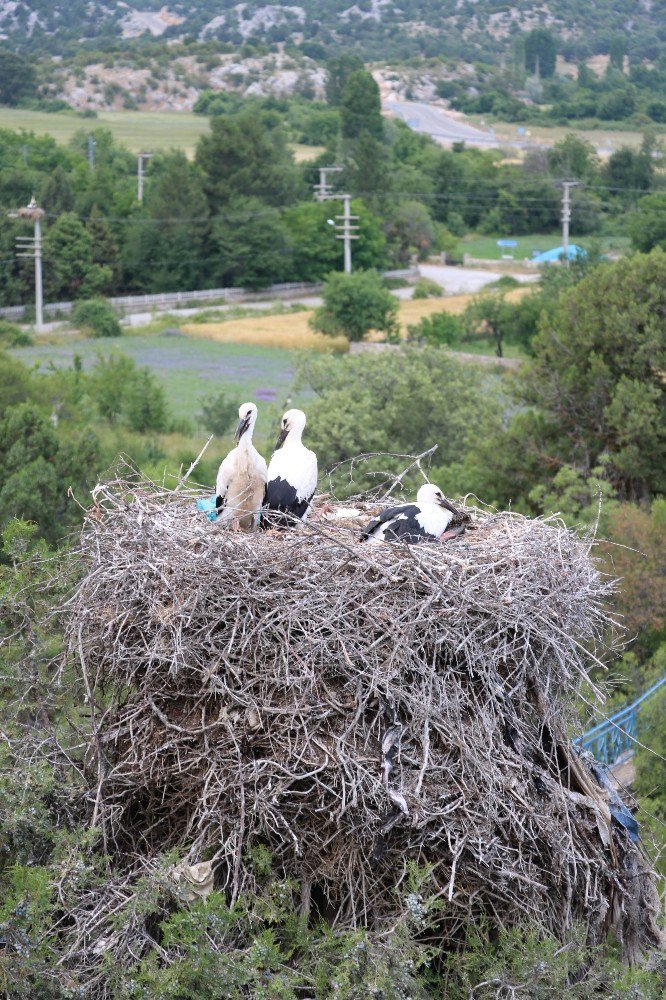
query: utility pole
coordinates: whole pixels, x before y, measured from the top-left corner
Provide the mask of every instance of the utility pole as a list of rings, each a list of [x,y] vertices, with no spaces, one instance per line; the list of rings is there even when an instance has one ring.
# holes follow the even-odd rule
[[[18,250],[20,251],[17,256],[35,260],[35,327],[37,332],[43,332],[43,300],[42,277],[42,253],[41,220],[45,214],[43,209],[38,208],[34,196],[28,206],[10,214],[11,216],[29,220],[34,223],[34,237],[17,237]]]
[[[359,217],[350,215],[350,201],[351,197],[348,193],[341,196],[343,201],[343,216],[336,216],[336,238],[344,241],[344,272],[348,274],[352,273],[351,250],[351,241],[359,238],[358,233],[359,227],[357,223]]]
[[[144,161],[150,158],[154,154],[147,152],[139,152],[138,157],[137,184],[137,199],[140,205],[142,203],[143,197]]]
[[[94,172],[95,166],[95,161],[94,150],[96,145],[96,141],[92,135],[88,135],[88,156],[89,164],[91,172]]]
[[[577,182],[568,180],[562,182],[563,191],[562,198],[562,242],[565,266],[569,265],[569,257],[568,253],[569,245],[569,225],[571,217],[570,200],[570,188],[577,186]]]
[[[333,166],[321,167],[320,165],[319,170],[320,179],[319,184],[314,184],[315,196],[318,201],[325,201],[335,197],[328,183],[328,174],[341,172],[344,169],[340,166]]]
[[[359,238],[358,216],[350,214],[350,205],[351,195],[333,192],[329,185],[327,174],[340,172],[344,169],[340,166],[319,167],[320,179],[319,184],[314,185],[316,199],[321,202],[332,200],[343,201],[343,216],[335,216],[335,220],[328,220],[329,224],[333,225],[336,231],[336,238],[344,241],[344,272],[348,274],[352,272],[351,247],[351,241]]]

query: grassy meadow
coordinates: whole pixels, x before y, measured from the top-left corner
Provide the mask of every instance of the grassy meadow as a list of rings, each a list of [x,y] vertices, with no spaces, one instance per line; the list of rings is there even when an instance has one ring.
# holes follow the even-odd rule
[[[128,355],[140,366],[148,366],[164,386],[171,414],[177,419],[186,419],[196,424],[201,399],[222,391],[228,392],[230,398],[239,400],[253,399],[282,408],[289,394],[297,358],[295,351],[278,347],[247,346],[236,343],[221,343],[208,339],[196,339],[172,332],[165,335],[127,335],[112,341],[71,339],[14,349],[11,353],[25,363],[45,368],[51,364],[60,367],[71,366],[75,356],[80,357],[84,370],[94,366],[98,356],[117,351]]]
[[[66,144],[77,131],[102,126],[109,128],[117,140],[133,151],[173,148],[184,150],[189,156],[193,154],[198,139],[209,131],[209,121],[207,117],[185,112],[100,111],[94,119],[84,118],[74,113],[49,113],[1,107],[0,112],[0,128],[31,131],[37,134],[49,134],[60,144]]]
[[[591,143],[603,155],[608,155],[623,146],[638,148],[642,142],[643,134],[640,130],[601,128],[589,129],[576,127],[572,125],[558,126],[535,125],[523,122],[489,121],[488,116],[480,115],[469,115],[464,118],[471,124],[485,128],[492,126],[498,139],[509,142],[513,141],[528,142],[550,146],[560,141],[568,135],[572,134]],[[518,128],[523,128],[525,132],[519,133]]]
[[[65,144],[81,129],[92,129],[102,126],[110,129],[118,141],[134,152],[145,150],[177,149],[183,151],[191,158],[200,137],[209,132],[209,117],[185,112],[118,111],[99,111],[96,118],[85,118],[75,113],[49,113],[4,107],[0,107],[0,128],[31,131],[38,135],[50,135],[60,144]],[[313,159],[323,151],[323,147],[293,144],[292,148],[297,162]]]
[[[159,479],[165,474],[178,475],[179,466],[187,467],[209,435],[200,418],[201,401],[221,393],[231,402],[256,401],[262,409],[256,432],[257,447],[265,454],[270,453],[277,432],[279,416],[288,405],[307,407],[308,390],[293,388],[295,370],[304,352],[343,351],[349,347],[345,338],[329,338],[313,332],[307,322],[313,311],[303,309],[267,315],[257,312],[247,317],[223,316],[212,322],[193,322],[173,315],[157,318],[147,327],[126,331],[122,337],[112,340],[86,339],[66,328],[51,334],[31,346],[11,349],[10,353],[27,365],[43,369],[71,367],[77,357],[85,371],[93,367],[99,357],[120,351],[151,370],[165,389],[170,416],[176,423],[170,432],[144,436],[110,425],[98,431],[111,449],[129,456],[150,476]],[[404,335],[408,325],[439,311],[461,314],[474,296],[460,295],[399,302],[399,318]],[[212,483],[217,466],[231,444],[230,434],[213,439],[198,470],[198,482]],[[460,345],[466,354],[492,355],[492,346],[485,340]],[[512,289],[506,296],[513,300],[529,293],[529,288]],[[520,350],[508,344],[506,357],[522,357]],[[215,318],[215,310],[207,310],[201,318]]]
[[[508,238],[515,239],[518,245],[512,251],[514,260],[518,263],[533,256],[533,251],[540,253],[561,245],[561,233],[550,234],[535,234],[517,237],[508,234],[504,236],[471,234],[460,239],[459,250],[461,254],[466,253],[477,259],[500,260],[503,253],[511,252],[505,248],[497,247],[498,238]],[[595,249],[604,254],[626,253],[630,245],[630,238],[622,236],[592,237],[588,236],[571,236],[570,241],[588,250]]]

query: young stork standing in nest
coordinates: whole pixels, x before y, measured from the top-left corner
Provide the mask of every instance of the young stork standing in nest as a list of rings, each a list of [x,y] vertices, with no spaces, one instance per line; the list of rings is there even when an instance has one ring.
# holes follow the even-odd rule
[[[465,528],[465,522],[469,520],[469,516],[458,510],[446,500],[441,490],[433,484],[425,484],[418,491],[415,503],[388,508],[370,520],[361,535],[361,542],[401,541],[411,544],[427,541],[443,541],[461,534]]]
[[[299,521],[304,522],[308,515],[316,487],[318,471],[316,455],[302,444],[302,435],[306,422],[306,416],[300,409],[290,409],[283,415],[280,433],[268,469],[261,525],[266,528],[278,528],[287,527]]]
[[[267,467],[264,459],[255,448],[252,442],[253,429],[257,418],[257,406],[249,401],[239,407],[239,421],[235,434],[236,447],[232,449],[220,465],[216,482],[216,508],[219,522],[235,530],[252,531],[258,525],[267,476]]]

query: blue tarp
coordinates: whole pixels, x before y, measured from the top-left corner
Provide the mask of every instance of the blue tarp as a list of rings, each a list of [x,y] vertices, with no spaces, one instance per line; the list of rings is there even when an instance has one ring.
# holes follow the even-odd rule
[[[539,263],[556,262],[561,259],[565,254],[564,248],[561,246],[550,250],[546,251],[532,258],[533,263]],[[583,257],[587,256],[587,252],[579,246],[571,243],[568,247],[568,259],[572,260],[579,256]]]
[[[208,520],[211,521],[215,521],[217,517],[216,504],[216,494],[207,499],[203,499],[201,498],[197,499],[197,509],[200,511],[205,513]]]

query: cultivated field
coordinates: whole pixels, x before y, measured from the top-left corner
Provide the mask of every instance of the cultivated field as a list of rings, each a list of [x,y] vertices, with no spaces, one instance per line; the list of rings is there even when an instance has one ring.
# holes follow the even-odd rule
[[[321,351],[325,350],[340,351],[346,349],[346,340],[342,338],[333,338],[314,333],[309,326],[310,310],[278,315],[261,315],[220,322],[202,323],[187,323],[181,329],[190,336],[210,340],[220,344],[243,344],[249,347],[280,348]],[[470,294],[411,300],[400,300],[398,316],[402,335],[406,335],[408,326],[439,312],[449,312],[457,315],[463,312],[474,296]],[[466,352],[486,354],[493,352],[487,340],[464,346]],[[507,292],[508,301],[516,301],[530,292],[530,288],[518,288]],[[508,356],[521,356],[520,351],[507,348]],[[372,335],[367,340],[383,340],[383,334]]]
[[[347,342],[345,337],[329,337],[312,331],[308,324],[308,319],[312,314],[310,310],[294,313],[264,316],[260,315],[238,319],[218,322],[185,324],[182,328],[189,336],[212,341],[221,344],[241,344],[252,347],[271,348],[280,348],[294,350],[309,350],[317,352],[346,351]]]

